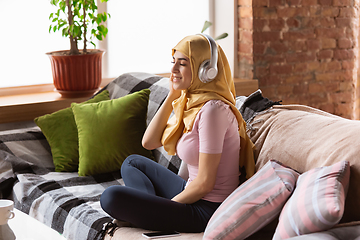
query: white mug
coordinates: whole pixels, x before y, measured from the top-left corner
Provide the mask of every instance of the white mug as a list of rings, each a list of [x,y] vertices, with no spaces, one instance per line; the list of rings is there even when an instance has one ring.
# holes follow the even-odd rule
[[[2,225],[7,224],[8,220],[14,218],[15,215],[13,211],[14,206],[14,202],[10,200],[2,199],[0,199],[0,225]]]

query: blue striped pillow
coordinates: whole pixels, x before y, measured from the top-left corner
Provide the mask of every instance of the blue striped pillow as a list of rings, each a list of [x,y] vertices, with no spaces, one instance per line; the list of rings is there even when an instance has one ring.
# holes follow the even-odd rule
[[[297,178],[299,175],[296,171],[283,165],[275,160],[271,160],[252,177],[236,189],[219,207],[210,220],[205,231],[203,239],[244,239],[259,230],[273,220],[280,212],[283,206],[294,189]]]
[[[309,233],[322,231],[329,229],[339,222],[342,217],[344,210],[345,198],[348,187],[350,175],[350,167],[348,161],[343,161],[327,167],[316,168],[302,174],[298,179],[296,188],[293,194],[284,207],[281,213],[276,231],[273,240],[285,239]]]

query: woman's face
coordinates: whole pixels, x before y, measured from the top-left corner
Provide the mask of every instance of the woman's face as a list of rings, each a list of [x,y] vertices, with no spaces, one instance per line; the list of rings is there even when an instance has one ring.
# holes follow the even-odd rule
[[[185,55],[178,51],[176,51],[173,56],[173,62],[172,60],[173,66],[171,70],[173,86],[174,90],[184,90],[190,87],[191,85],[192,79],[192,75],[191,66],[189,58],[185,56]]]

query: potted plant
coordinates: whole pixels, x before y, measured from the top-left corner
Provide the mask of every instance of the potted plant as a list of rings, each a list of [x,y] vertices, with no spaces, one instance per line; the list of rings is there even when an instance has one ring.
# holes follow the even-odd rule
[[[50,0],[51,4],[57,7],[57,11],[50,14],[49,18],[52,22],[49,28],[49,32],[53,32],[60,31],[64,37],[68,37],[70,42],[70,50],[47,52],[51,62],[54,85],[57,90],[61,93],[63,97],[82,97],[91,95],[100,87],[102,76],[102,57],[105,51],[97,49],[87,49],[87,43],[89,42],[95,46],[92,40],[95,36],[99,41],[106,37],[108,30],[103,24],[111,14],[105,13],[97,13],[97,9],[96,0]],[[79,40],[83,42],[83,49],[79,50],[78,45]],[[101,2],[106,2],[109,0],[101,0]]]

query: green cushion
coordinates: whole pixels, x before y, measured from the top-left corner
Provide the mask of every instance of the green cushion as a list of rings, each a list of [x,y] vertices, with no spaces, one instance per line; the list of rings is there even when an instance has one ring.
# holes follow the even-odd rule
[[[120,98],[91,104],[82,105],[73,103],[72,108],[78,130],[79,144],[79,176],[83,176],[94,175],[119,170],[126,157],[132,154],[139,154],[147,157],[152,158],[152,153],[142,147],[141,140],[146,128],[146,119],[150,90],[146,89],[133,93]]]
[[[35,123],[40,127],[48,142],[51,148],[51,151],[55,167],[55,171],[60,172],[72,172],[78,170],[78,162],[79,158],[78,147],[78,133],[75,121],[71,107],[57,111],[53,113],[38,117],[34,119]],[[93,103],[98,102],[105,100],[109,100],[109,92],[106,90],[97,95],[93,98],[81,104]]]

